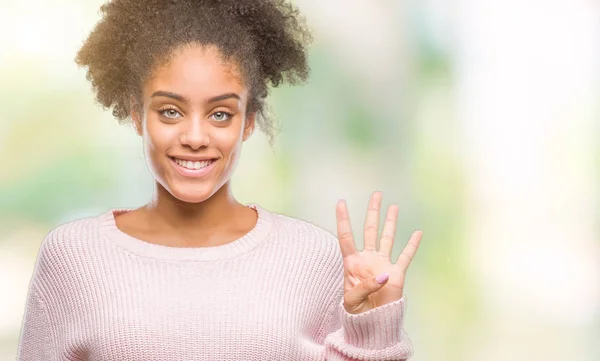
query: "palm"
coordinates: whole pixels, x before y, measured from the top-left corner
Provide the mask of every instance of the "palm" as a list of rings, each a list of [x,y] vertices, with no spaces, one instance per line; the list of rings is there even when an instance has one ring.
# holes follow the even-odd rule
[[[406,271],[418,247],[422,234],[421,230],[414,232],[407,245],[395,264],[390,260],[394,239],[395,229],[398,213],[398,207],[394,205],[389,206],[378,249],[377,244],[379,217],[381,205],[381,192],[375,192],[371,197],[365,223],[364,236],[364,248],[360,253],[356,250],[345,202],[338,202],[337,213],[338,235],[344,263],[344,306],[349,313],[362,313],[376,307],[396,301],[402,297]],[[389,278],[382,288],[373,291],[373,287],[380,288],[373,281],[374,277],[385,272],[389,273]]]

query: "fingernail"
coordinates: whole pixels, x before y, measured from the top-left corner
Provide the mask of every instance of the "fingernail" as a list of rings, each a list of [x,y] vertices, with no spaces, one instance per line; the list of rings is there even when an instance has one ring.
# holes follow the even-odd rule
[[[389,274],[386,272],[384,272],[376,277],[376,281],[380,284],[384,283],[389,278]]]

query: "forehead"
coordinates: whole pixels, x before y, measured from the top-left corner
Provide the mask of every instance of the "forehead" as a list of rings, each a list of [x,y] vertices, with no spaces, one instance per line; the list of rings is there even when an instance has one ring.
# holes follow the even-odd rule
[[[163,90],[170,91],[185,95],[191,99],[208,97],[212,95],[233,92],[245,95],[247,89],[242,79],[240,70],[236,63],[232,61],[225,62],[215,47],[186,46],[176,50],[165,64],[153,71],[152,75],[144,87],[146,92],[152,92],[156,90]]]

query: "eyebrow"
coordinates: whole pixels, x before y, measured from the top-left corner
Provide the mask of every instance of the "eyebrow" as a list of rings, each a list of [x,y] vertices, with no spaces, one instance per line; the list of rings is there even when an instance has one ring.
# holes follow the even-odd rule
[[[166,91],[155,91],[151,96],[151,98],[158,96],[168,97],[179,101],[185,103],[189,103],[189,99],[181,95],[174,93]],[[224,94],[218,95],[210,98],[204,101],[206,103],[211,103],[227,99],[233,98],[241,100],[240,96],[235,93],[226,93]]]

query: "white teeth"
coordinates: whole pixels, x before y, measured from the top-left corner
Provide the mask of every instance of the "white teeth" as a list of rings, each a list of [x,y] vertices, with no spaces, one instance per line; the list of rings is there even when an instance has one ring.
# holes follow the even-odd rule
[[[201,161],[194,162],[190,161],[182,160],[174,158],[175,162],[181,166],[188,169],[197,170],[205,167],[211,164],[213,160]]]

